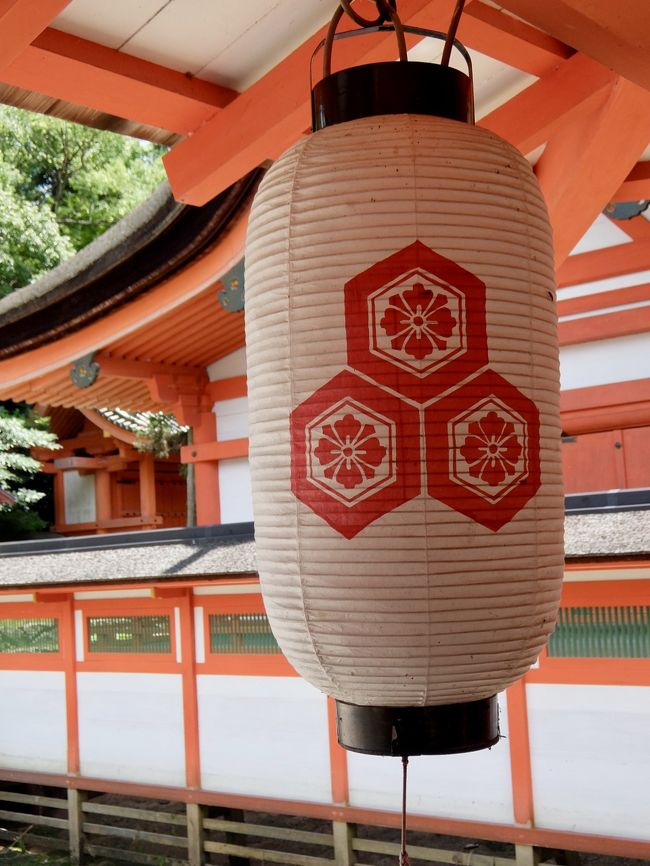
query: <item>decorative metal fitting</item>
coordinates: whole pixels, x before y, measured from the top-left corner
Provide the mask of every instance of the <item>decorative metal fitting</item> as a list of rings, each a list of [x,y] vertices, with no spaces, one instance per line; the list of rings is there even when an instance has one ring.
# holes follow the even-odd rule
[[[637,200],[639,201],[621,202],[612,202],[607,205],[603,212],[607,216],[616,220],[628,220],[640,215],[647,209],[650,204],[650,200]]]
[[[98,378],[101,369],[99,363],[95,362],[96,352],[91,352],[75,361],[70,371],[70,377],[73,384],[82,389],[92,386]]]
[[[243,310],[245,302],[244,289],[244,259],[242,259],[229,271],[220,280],[224,287],[217,295],[218,300],[222,308],[229,312],[239,312]]]

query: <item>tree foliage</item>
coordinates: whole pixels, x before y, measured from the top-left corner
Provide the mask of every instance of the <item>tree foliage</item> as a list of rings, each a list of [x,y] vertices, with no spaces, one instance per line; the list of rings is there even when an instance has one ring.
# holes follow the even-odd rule
[[[165,175],[160,160],[164,147],[5,106],[0,106],[0,296],[26,284],[90,242],[143,201],[162,180]]]
[[[161,412],[148,415],[146,429],[137,431],[134,447],[139,451],[152,453],[156,458],[165,459],[180,451],[180,448],[188,442],[188,434],[186,429],[180,426],[173,415]]]
[[[30,512],[30,507],[45,495],[29,486],[29,479],[41,469],[41,463],[30,455],[30,448],[39,448],[56,449],[60,447],[55,435],[48,430],[49,420],[33,413],[26,407],[18,407],[11,409],[0,405],[0,489],[10,493],[14,501],[13,505],[0,503],[0,540],[6,540],[23,532],[39,529],[44,525],[36,513]]]

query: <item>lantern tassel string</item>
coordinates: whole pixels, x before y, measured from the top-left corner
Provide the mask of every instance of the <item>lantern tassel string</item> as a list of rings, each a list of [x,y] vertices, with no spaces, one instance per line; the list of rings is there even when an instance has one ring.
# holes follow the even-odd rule
[[[403,770],[402,785],[402,803],[401,826],[401,848],[399,858],[399,866],[411,866],[406,848],[407,839],[406,838],[407,833],[406,820],[407,786],[407,778],[408,756],[402,756],[402,766]]]
[[[451,20],[444,47],[441,62],[441,66],[448,66],[450,61],[451,53],[453,47],[461,16],[464,8],[465,0],[457,0],[456,5]]]

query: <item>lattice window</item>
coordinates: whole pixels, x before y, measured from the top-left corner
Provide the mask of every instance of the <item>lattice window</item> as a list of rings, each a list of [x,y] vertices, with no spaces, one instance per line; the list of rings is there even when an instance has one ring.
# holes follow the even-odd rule
[[[11,619],[0,619],[0,653],[57,653],[59,649],[58,622],[53,618],[15,618]]]
[[[616,607],[585,607],[560,609],[557,627],[548,644],[548,656],[553,657],[644,658],[650,658],[650,606],[620,606]]]
[[[261,613],[234,613],[230,614],[210,614],[209,619],[210,641],[210,648],[212,653],[233,654],[280,654],[281,651],[271,631],[266,614]]]
[[[92,653],[153,653],[162,654],[171,653],[172,648],[170,616],[166,615],[141,615],[139,616],[114,616],[88,617],[87,623],[88,635],[88,650]]]

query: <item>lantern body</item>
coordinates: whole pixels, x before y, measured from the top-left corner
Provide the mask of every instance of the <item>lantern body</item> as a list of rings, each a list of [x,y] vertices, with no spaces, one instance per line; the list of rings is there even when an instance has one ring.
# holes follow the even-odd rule
[[[283,652],[303,677],[338,700],[364,706],[427,706],[462,703],[492,696],[523,675],[538,654],[554,624],[563,571],[563,505],[559,450],[559,376],[551,237],[544,203],[528,163],[509,145],[489,132],[455,121],[416,115],[384,115],[331,126],[298,143],[272,166],[259,189],[252,210],[246,252],[246,321],[250,411],[250,453],[259,573],[269,619]]]

